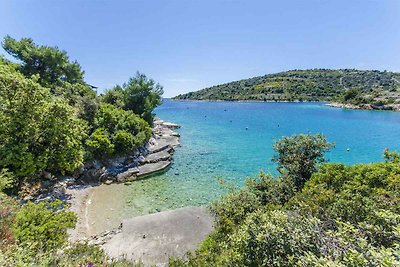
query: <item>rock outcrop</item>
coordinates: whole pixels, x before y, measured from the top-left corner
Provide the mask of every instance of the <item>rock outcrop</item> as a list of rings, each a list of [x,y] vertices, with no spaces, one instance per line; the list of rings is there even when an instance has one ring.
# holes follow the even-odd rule
[[[154,120],[153,135],[146,145],[140,148],[129,156],[110,159],[102,162],[97,160],[89,162],[80,170],[81,174],[94,181],[104,182],[108,184],[114,182],[125,182],[139,179],[164,170],[172,163],[172,156],[176,147],[179,146],[179,134],[172,130],[181,127],[176,124],[163,121],[159,119]]]
[[[163,121],[155,118],[152,131],[153,133],[149,141],[143,146],[134,151],[129,155],[121,157],[117,157],[103,161],[97,160],[93,160],[85,163],[85,165],[77,169],[71,176],[57,177],[57,179],[50,173],[43,173],[46,178],[39,187],[38,192],[30,194],[25,200],[33,200],[36,202],[47,200],[60,199],[65,200],[69,198],[65,191],[67,187],[75,185],[97,184],[101,183],[110,184],[115,182],[122,183],[139,179],[158,173],[169,167],[173,160],[172,157],[176,147],[180,145],[179,140],[180,135],[172,129],[178,129],[180,126],[176,124]]]
[[[373,110],[379,110],[396,111],[400,111],[400,104],[388,104],[384,105],[370,104],[361,104],[357,105],[344,103],[332,102],[331,103],[327,103],[326,106],[334,107],[338,108],[351,109]]]

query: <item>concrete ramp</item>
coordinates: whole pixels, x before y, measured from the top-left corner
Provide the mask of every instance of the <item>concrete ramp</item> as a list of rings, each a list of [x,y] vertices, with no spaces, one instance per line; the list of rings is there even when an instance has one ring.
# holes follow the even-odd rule
[[[117,258],[125,258],[133,262],[141,261],[147,266],[152,265],[165,266],[170,256],[183,257],[187,251],[194,251],[200,243],[213,229],[213,218],[206,209],[197,207],[190,207],[147,215],[137,217],[123,221],[122,231],[114,236],[102,246],[110,257]]]

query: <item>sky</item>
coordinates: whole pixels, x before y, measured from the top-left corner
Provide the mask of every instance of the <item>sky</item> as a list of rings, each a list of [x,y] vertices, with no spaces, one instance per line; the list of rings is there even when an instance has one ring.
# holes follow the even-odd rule
[[[153,1],[104,0],[0,0],[0,39],[7,34],[15,38],[32,37],[36,44],[55,46],[66,51],[72,60],[77,60],[85,71],[85,79],[88,83],[99,87],[99,92],[126,81],[138,71],[144,73],[164,86],[164,96],[168,97],[218,84],[291,69],[322,68],[349,68],[400,71],[400,0],[277,0],[273,1],[231,0],[166,0]],[[5,54],[4,50],[0,49],[0,54]]]

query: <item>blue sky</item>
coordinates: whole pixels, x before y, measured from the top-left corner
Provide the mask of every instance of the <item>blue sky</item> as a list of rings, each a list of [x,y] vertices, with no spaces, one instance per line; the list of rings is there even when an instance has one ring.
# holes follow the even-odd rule
[[[15,38],[32,37],[37,44],[57,45],[80,63],[85,71],[87,82],[105,89],[124,82],[138,70],[153,78],[163,85],[167,97],[221,83],[291,69],[318,68],[350,68],[400,71],[400,1],[368,0],[325,1],[321,0],[264,1],[238,0],[179,0],[140,1],[64,0],[0,0],[0,38],[8,34]]]

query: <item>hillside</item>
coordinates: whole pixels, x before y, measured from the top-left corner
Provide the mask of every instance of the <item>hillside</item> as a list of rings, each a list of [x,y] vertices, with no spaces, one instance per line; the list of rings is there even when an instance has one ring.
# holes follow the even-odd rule
[[[356,105],[371,104],[378,106],[386,105],[389,106],[395,106],[400,103],[400,73],[373,70],[371,71],[348,69],[331,70],[327,69],[311,69],[307,70],[294,70],[250,78],[214,86],[197,91],[176,96],[174,99],[190,100],[226,100],[233,101],[244,100],[267,101],[331,101]]]

